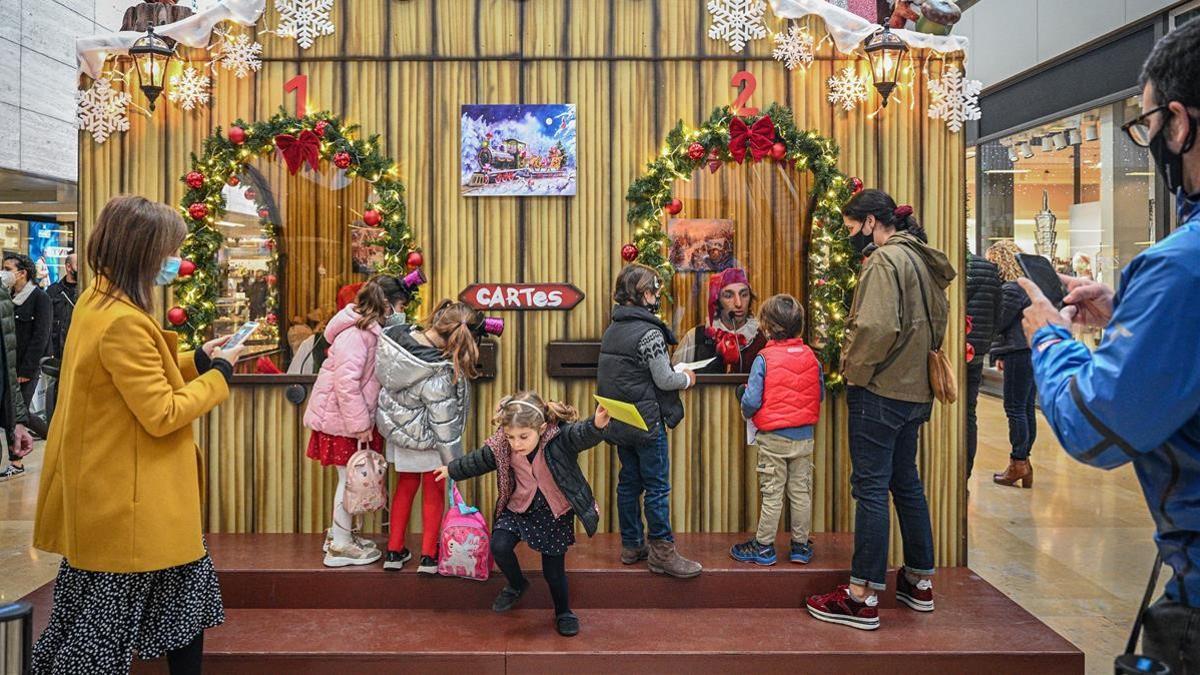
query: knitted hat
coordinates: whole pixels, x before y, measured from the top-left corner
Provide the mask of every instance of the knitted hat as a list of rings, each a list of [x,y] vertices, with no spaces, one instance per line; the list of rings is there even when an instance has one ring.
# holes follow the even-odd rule
[[[734,284],[744,284],[749,285],[747,274],[743,268],[733,267],[709,276],[708,323],[712,325],[718,313],[720,295],[723,289]]]
[[[354,303],[358,293],[365,284],[365,282],[358,282],[358,283],[346,285],[339,289],[336,296],[337,308],[339,312],[347,306]]]

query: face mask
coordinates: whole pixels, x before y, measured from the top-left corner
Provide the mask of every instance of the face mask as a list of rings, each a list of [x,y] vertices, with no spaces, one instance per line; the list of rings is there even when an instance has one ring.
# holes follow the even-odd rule
[[[407,315],[403,312],[395,312],[386,318],[385,327],[389,327],[406,324]]]
[[[861,256],[865,251],[866,248],[874,242],[873,235],[865,233],[865,223],[857,234],[850,235],[849,240],[852,247],[856,254]]]
[[[1163,126],[1150,142],[1148,149],[1155,163],[1156,169],[1163,178],[1167,188],[1172,193],[1176,192],[1183,187],[1183,154],[1189,152],[1194,144],[1196,132],[1196,121],[1188,116],[1189,130],[1188,137],[1180,153],[1174,153],[1169,149],[1165,135],[1168,126],[1165,122]]]
[[[182,260],[178,257],[168,257],[163,263],[155,279],[155,284],[159,286],[164,286],[168,285],[174,281],[178,275],[181,265]]]
[[[12,288],[15,283],[15,275],[12,271],[4,270],[0,272],[0,284],[2,284],[4,288]]]

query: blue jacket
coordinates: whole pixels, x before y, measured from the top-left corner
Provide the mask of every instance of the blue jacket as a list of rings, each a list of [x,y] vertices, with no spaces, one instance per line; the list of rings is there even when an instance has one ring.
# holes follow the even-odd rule
[[[1165,562],[1176,572],[1166,591],[1167,598],[1200,608],[1200,348],[1200,309],[1194,296],[1200,282],[1200,194],[1185,199],[1180,193],[1178,230],[1133,259],[1123,273],[1121,288],[1114,301],[1114,312],[1100,347],[1091,352],[1062,327],[1046,326],[1034,334],[1033,363],[1043,412],[1064,447],[1076,460],[1110,470],[1132,461],[1157,528],[1156,540]]]

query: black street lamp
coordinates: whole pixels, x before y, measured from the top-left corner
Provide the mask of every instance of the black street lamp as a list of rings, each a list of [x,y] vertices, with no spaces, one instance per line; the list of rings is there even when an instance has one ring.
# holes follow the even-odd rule
[[[882,98],[882,105],[886,107],[890,95],[897,85],[902,58],[909,48],[896,34],[893,34],[887,25],[867,39],[864,48],[870,60],[875,87]]]
[[[128,51],[135,61],[138,74],[140,88],[147,98],[150,111],[154,111],[156,100],[164,89],[167,66],[174,51],[161,36],[155,34],[153,26],[149,26],[145,35],[137,39]]]

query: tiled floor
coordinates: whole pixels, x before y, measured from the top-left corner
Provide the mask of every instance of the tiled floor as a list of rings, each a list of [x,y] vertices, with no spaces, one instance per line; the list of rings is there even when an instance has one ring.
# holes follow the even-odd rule
[[[1090,673],[1112,672],[1112,657],[1121,652],[1153,560],[1152,525],[1132,470],[1128,467],[1105,473],[1073,461],[1060,449],[1043,421],[1033,456],[1035,479],[1032,491],[992,485],[991,472],[1001,470],[1007,461],[1007,428],[999,401],[985,397],[980,403],[980,450],[970,488],[970,567],[1085,651]],[[0,601],[19,598],[53,578],[59,557],[32,550],[30,544],[41,449],[32,455],[27,475],[0,484]]]

